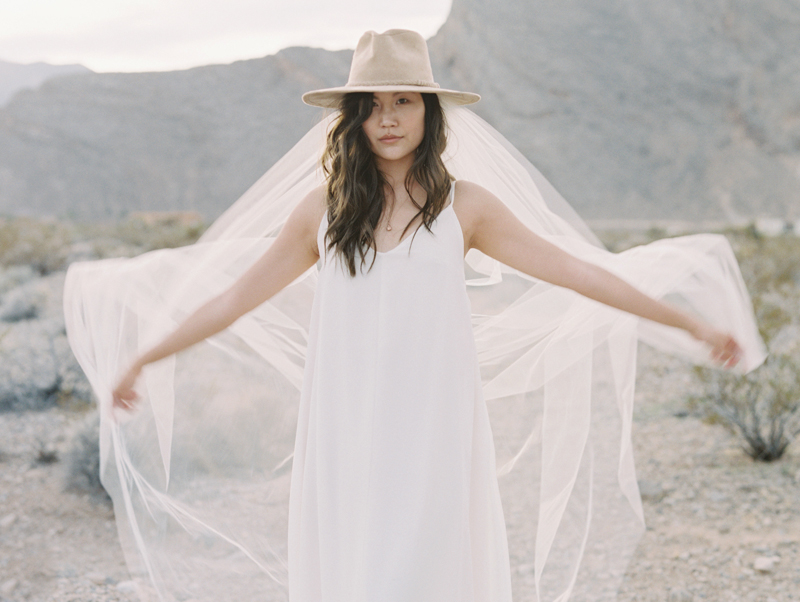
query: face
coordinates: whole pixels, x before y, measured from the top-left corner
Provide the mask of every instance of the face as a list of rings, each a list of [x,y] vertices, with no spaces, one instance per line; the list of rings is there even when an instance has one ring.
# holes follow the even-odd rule
[[[379,167],[388,167],[391,163],[407,162],[409,168],[413,160],[415,150],[423,140],[425,111],[424,102],[421,93],[411,92],[379,92],[373,94],[373,103],[372,114],[364,123],[362,127],[369,141],[372,152],[376,155]]]

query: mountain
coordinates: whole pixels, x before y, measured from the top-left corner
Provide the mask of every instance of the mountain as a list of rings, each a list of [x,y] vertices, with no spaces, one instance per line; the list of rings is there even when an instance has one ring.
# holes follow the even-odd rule
[[[19,64],[0,60],[0,107],[7,103],[17,91],[24,89],[35,89],[45,81],[54,77],[74,73],[87,73],[92,71],[81,65],[52,65],[41,62],[29,64]]]
[[[493,2],[485,0],[455,0],[448,20],[429,45],[445,85],[475,90],[486,98],[475,110],[504,133],[550,180],[585,218],[627,218],[736,219],[765,215],[794,220],[800,219],[800,3],[795,0],[661,0],[653,3],[634,0],[552,0]]]
[[[429,42],[436,78],[443,86],[478,91],[484,98],[474,109],[507,136],[546,175],[584,218],[738,219],[767,215],[796,221],[800,216],[800,4],[795,0],[664,0],[657,2],[574,0],[454,0],[448,20]],[[87,218],[117,217],[133,210],[194,209],[213,219],[308,130],[321,113],[299,102],[302,91],[346,82],[351,53],[292,47],[266,58],[168,73],[70,75],[47,81],[37,90],[19,92],[0,112],[0,213],[56,214]]]
[[[0,113],[0,213],[51,214],[87,219],[113,219],[137,210],[195,210],[210,218],[217,216],[305,133],[318,118],[322,111],[303,105],[299,98],[307,89],[338,84],[347,75],[351,53],[293,47],[265,58],[167,73],[97,74],[67,76],[46,82],[39,90],[19,93]]]

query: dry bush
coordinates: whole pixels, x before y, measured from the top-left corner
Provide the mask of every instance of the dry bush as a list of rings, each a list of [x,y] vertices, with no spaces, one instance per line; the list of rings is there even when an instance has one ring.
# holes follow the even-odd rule
[[[100,259],[105,257],[130,256],[161,248],[172,248],[194,243],[205,230],[205,225],[200,215],[194,212],[152,212],[148,213],[134,213],[117,223],[92,223],[80,224],[45,218],[13,217],[0,219],[0,267],[28,265],[41,275],[65,269],[72,260],[79,259]]]
[[[162,248],[174,248],[194,243],[205,230],[205,226],[201,216],[194,212],[140,212],[131,214],[116,226],[115,231],[116,237],[124,242],[138,247],[142,252]]]
[[[695,371],[703,385],[703,394],[690,401],[709,421],[718,422],[742,438],[745,451],[755,460],[772,461],[781,457],[789,445],[800,433],[800,307],[800,239],[794,236],[763,237],[751,230],[728,233],[733,243],[745,281],[751,294],[759,329],[770,351],[770,356],[763,366],[745,376],[700,367]]]
[[[745,452],[755,460],[770,462],[781,458],[788,446],[800,433],[800,362],[796,356],[771,355],[761,367],[745,376],[705,369],[698,370],[701,379],[704,383],[705,392],[700,406],[708,420],[719,422],[743,439]]]
[[[69,247],[74,236],[74,229],[66,223],[50,220],[17,217],[5,219],[0,218],[0,265],[7,266],[29,265],[42,276],[64,268]]]
[[[66,489],[90,494],[98,499],[111,500],[103,487],[100,478],[99,421],[99,414],[94,410],[82,420],[72,438],[66,456]]]

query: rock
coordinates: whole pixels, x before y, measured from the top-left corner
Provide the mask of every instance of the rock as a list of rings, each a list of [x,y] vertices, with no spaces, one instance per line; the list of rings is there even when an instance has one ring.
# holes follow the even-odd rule
[[[17,580],[12,578],[4,582],[0,586],[0,592],[4,595],[8,595],[12,593],[16,588],[18,584]]]
[[[0,521],[0,528],[7,528],[15,522],[17,518],[15,514],[8,514],[3,517]]]
[[[780,557],[776,556],[759,556],[754,560],[753,567],[757,571],[764,573],[771,573],[774,569],[775,564],[780,561]]]
[[[640,494],[643,500],[654,502],[660,501],[667,493],[660,483],[655,482],[642,479],[638,482]]]
[[[86,579],[97,585],[102,585],[107,584],[107,578],[104,574],[97,572],[90,572],[85,575]]]
[[[119,582],[116,586],[117,591],[121,593],[134,593],[139,589],[135,581],[129,580],[127,581],[123,581]]]
[[[709,500],[715,503],[718,503],[726,501],[730,498],[726,493],[719,491],[715,490],[711,490],[706,494]]]
[[[692,602],[694,599],[691,593],[686,590],[682,588],[670,588],[668,595],[668,602]]]
[[[56,574],[58,578],[71,579],[77,577],[77,572],[74,567],[67,566],[58,570]]]

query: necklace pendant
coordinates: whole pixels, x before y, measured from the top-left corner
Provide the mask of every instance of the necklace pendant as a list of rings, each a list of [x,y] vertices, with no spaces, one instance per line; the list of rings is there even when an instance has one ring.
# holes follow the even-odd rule
[[[386,229],[387,231],[391,231],[392,229],[391,225],[387,224]]]

